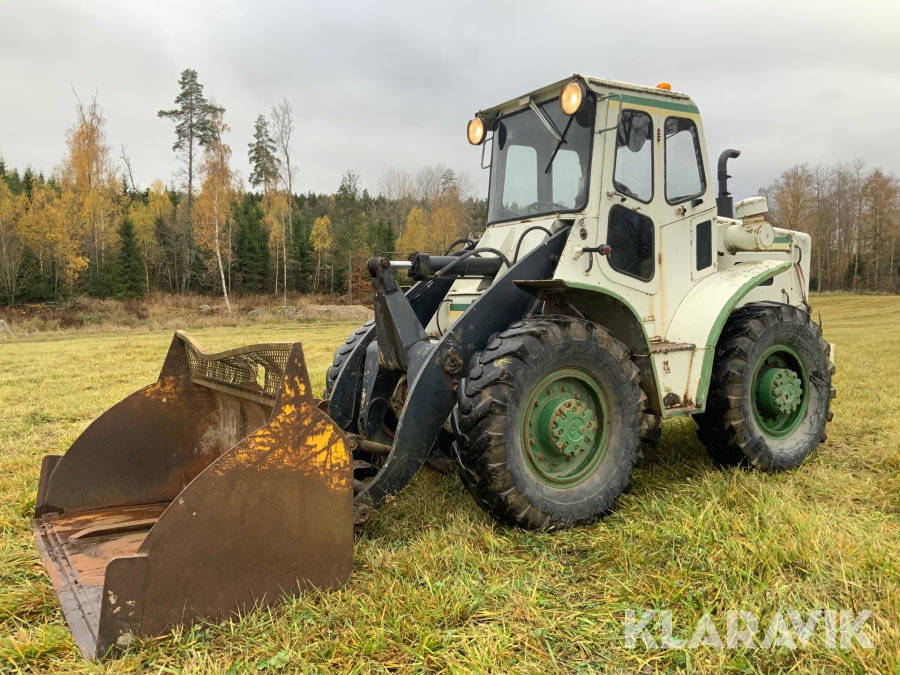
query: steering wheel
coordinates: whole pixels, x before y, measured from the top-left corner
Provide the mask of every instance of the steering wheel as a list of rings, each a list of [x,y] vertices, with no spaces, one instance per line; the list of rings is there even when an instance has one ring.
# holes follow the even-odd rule
[[[526,206],[525,209],[526,214],[529,213],[536,213],[539,209],[541,205],[548,205],[553,208],[558,208],[562,210],[567,210],[571,208],[569,206],[550,201],[535,201]]]

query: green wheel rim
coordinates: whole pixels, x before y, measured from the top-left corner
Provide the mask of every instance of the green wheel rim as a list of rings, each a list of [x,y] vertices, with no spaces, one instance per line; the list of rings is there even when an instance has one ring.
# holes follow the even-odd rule
[[[762,432],[770,438],[781,439],[790,436],[799,426],[806,414],[809,397],[809,378],[802,359],[798,353],[790,347],[779,344],[771,347],[762,354],[754,370],[752,388],[752,403],[755,419]]]
[[[581,369],[565,368],[544,377],[533,389],[528,399],[522,422],[522,435],[528,468],[540,481],[555,487],[568,487],[584,481],[595,469],[605,454],[608,446],[610,421],[608,403],[602,388],[594,377]]]

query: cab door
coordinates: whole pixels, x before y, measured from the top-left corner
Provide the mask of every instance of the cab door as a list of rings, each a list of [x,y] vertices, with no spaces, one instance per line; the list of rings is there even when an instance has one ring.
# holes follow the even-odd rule
[[[661,174],[660,197],[661,264],[662,290],[657,301],[656,313],[660,322],[660,331],[663,336],[674,313],[685,296],[698,281],[717,270],[718,260],[715,244],[715,204],[710,183],[699,115],[691,112],[675,111],[659,112],[659,149]]]
[[[604,275],[613,286],[622,286],[646,296],[654,295],[659,287],[657,256],[659,245],[658,225],[654,216],[658,178],[656,174],[657,162],[654,140],[658,121],[652,111],[629,106],[619,111],[618,106],[614,104],[609,106],[607,126],[615,126],[618,121],[618,128],[607,131],[604,165],[610,170],[604,170],[599,217],[602,243],[612,246],[612,252],[602,260],[601,267]]]

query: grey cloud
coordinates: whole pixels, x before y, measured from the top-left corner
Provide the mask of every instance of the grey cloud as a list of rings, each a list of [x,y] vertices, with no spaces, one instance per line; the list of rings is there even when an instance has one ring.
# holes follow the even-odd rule
[[[577,72],[652,85],[663,79],[693,96],[703,112],[710,153],[714,158],[723,147],[739,147],[744,155],[733,165],[734,189],[738,196],[750,195],[794,162],[826,163],[862,156],[890,171],[899,171],[900,141],[890,131],[900,100],[900,45],[894,35],[900,14],[900,3],[793,0],[748,2],[536,2],[285,2],[55,2],[40,0],[5,7],[0,25],[0,148],[10,165],[52,169],[63,155],[64,130],[74,119],[70,81],[84,98],[98,89],[113,146],[126,143],[143,186],[155,178],[169,180],[175,167],[171,124],[155,117],[156,110],[172,105],[181,68],[196,68],[207,93],[227,108],[236,167],[247,176],[246,151],[255,117],[286,95],[295,105],[300,190],[334,191],[344,170],[354,169],[369,188],[388,165],[411,170],[438,161],[471,174],[484,195],[487,177],[478,168],[479,153],[466,144],[462,129],[473,112]]]

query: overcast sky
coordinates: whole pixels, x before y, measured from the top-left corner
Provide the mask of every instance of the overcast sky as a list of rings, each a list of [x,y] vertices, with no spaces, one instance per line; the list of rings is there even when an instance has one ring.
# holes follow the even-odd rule
[[[235,168],[248,178],[247,148],[254,119],[285,95],[295,107],[298,191],[333,192],[348,168],[360,174],[364,186],[373,189],[382,170],[392,166],[410,171],[439,162],[469,174],[484,197],[487,173],[478,168],[480,153],[466,142],[463,129],[471,114],[577,72],[649,85],[665,80],[695,99],[703,115],[710,157],[731,146],[744,153],[731,166],[735,197],[747,197],[794,163],[828,163],[860,157],[891,172],[900,173],[900,38],[900,2],[865,0],[692,1],[638,0],[631,2],[497,1],[415,2],[203,1],[2,0],[0,7],[0,149],[8,166],[52,171],[64,154],[64,131],[75,119],[73,87],[85,101],[96,91],[107,121],[108,140],[116,149],[125,142],[141,188],[157,178],[170,181],[176,168],[173,122],[156,118],[157,110],[173,106],[180,70],[195,68],[207,94],[226,108]]]

